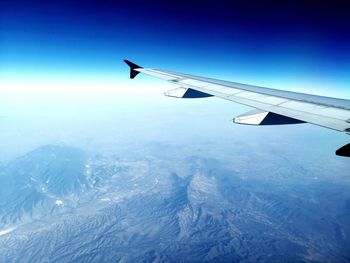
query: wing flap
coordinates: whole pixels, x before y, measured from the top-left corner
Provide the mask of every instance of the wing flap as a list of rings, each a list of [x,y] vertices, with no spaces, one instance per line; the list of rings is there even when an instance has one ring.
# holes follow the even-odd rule
[[[200,98],[211,97],[214,96],[209,94],[203,93],[203,92],[188,88],[179,87],[168,91],[164,93],[165,96],[179,98]]]
[[[336,155],[346,157],[350,157],[350,144],[347,144],[336,151]]]
[[[267,112],[258,110],[254,110],[247,113],[240,115],[233,119],[233,122],[238,124],[255,125],[280,125],[293,124],[304,123],[304,122],[291,118],[281,115],[270,112]]]

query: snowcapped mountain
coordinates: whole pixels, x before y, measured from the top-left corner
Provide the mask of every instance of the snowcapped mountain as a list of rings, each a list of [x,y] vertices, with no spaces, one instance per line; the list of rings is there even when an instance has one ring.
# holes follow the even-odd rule
[[[74,148],[50,145],[41,147],[4,165],[1,171],[1,207],[0,262],[158,262],[162,261],[179,262],[221,262],[268,261],[299,262],[320,261],[345,262],[349,259],[350,225],[349,195],[347,186],[318,182],[308,185],[285,183],[282,188],[280,183],[272,181],[267,185],[265,181],[247,180],[235,170],[216,165],[216,160],[202,158],[198,156],[184,156],[169,160],[168,156],[163,158],[150,155],[141,159],[130,159],[113,156],[90,155]]]
[[[27,221],[33,218],[38,218],[52,212],[56,207],[64,205],[66,199],[71,199],[89,186],[85,174],[85,168],[86,158],[83,152],[73,148],[58,146],[47,145],[39,148],[10,162],[1,169],[0,174],[1,181],[0,190],[0,225],[14,224],[20,221]]]

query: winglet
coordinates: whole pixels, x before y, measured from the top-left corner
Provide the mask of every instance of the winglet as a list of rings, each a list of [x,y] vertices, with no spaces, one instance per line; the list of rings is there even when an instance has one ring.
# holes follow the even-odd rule
[[[134,70],[136,69],[143,68],[133,63],[128,60],[124,60],[124,61],[130,68],[130,78],[133,79],[141,72]]]

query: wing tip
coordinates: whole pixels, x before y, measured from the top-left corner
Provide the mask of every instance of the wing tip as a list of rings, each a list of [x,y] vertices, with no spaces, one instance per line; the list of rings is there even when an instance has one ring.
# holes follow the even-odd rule
[[[137,71],[135,70],[141,68],[142,68],[142,67],[126,59],[122,60],[130,67],[130,78],[133,79],[141,72]]]

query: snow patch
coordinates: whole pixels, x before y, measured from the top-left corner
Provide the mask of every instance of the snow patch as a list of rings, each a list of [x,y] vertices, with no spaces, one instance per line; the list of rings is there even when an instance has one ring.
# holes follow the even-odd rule
[[[13,228],[9,228],[0,230],[0,236],[4,235],[11,232],[17,228],[15,227],[11,227]]]
[[[86,176],[89,176],[87,177],[91,176],[91,169],[89,164],[86,164],[85,166],[85,170]]]
[[[65,203],[61,200],[56,200],[55,203],[57,206],[60,206],[64,204]]]

